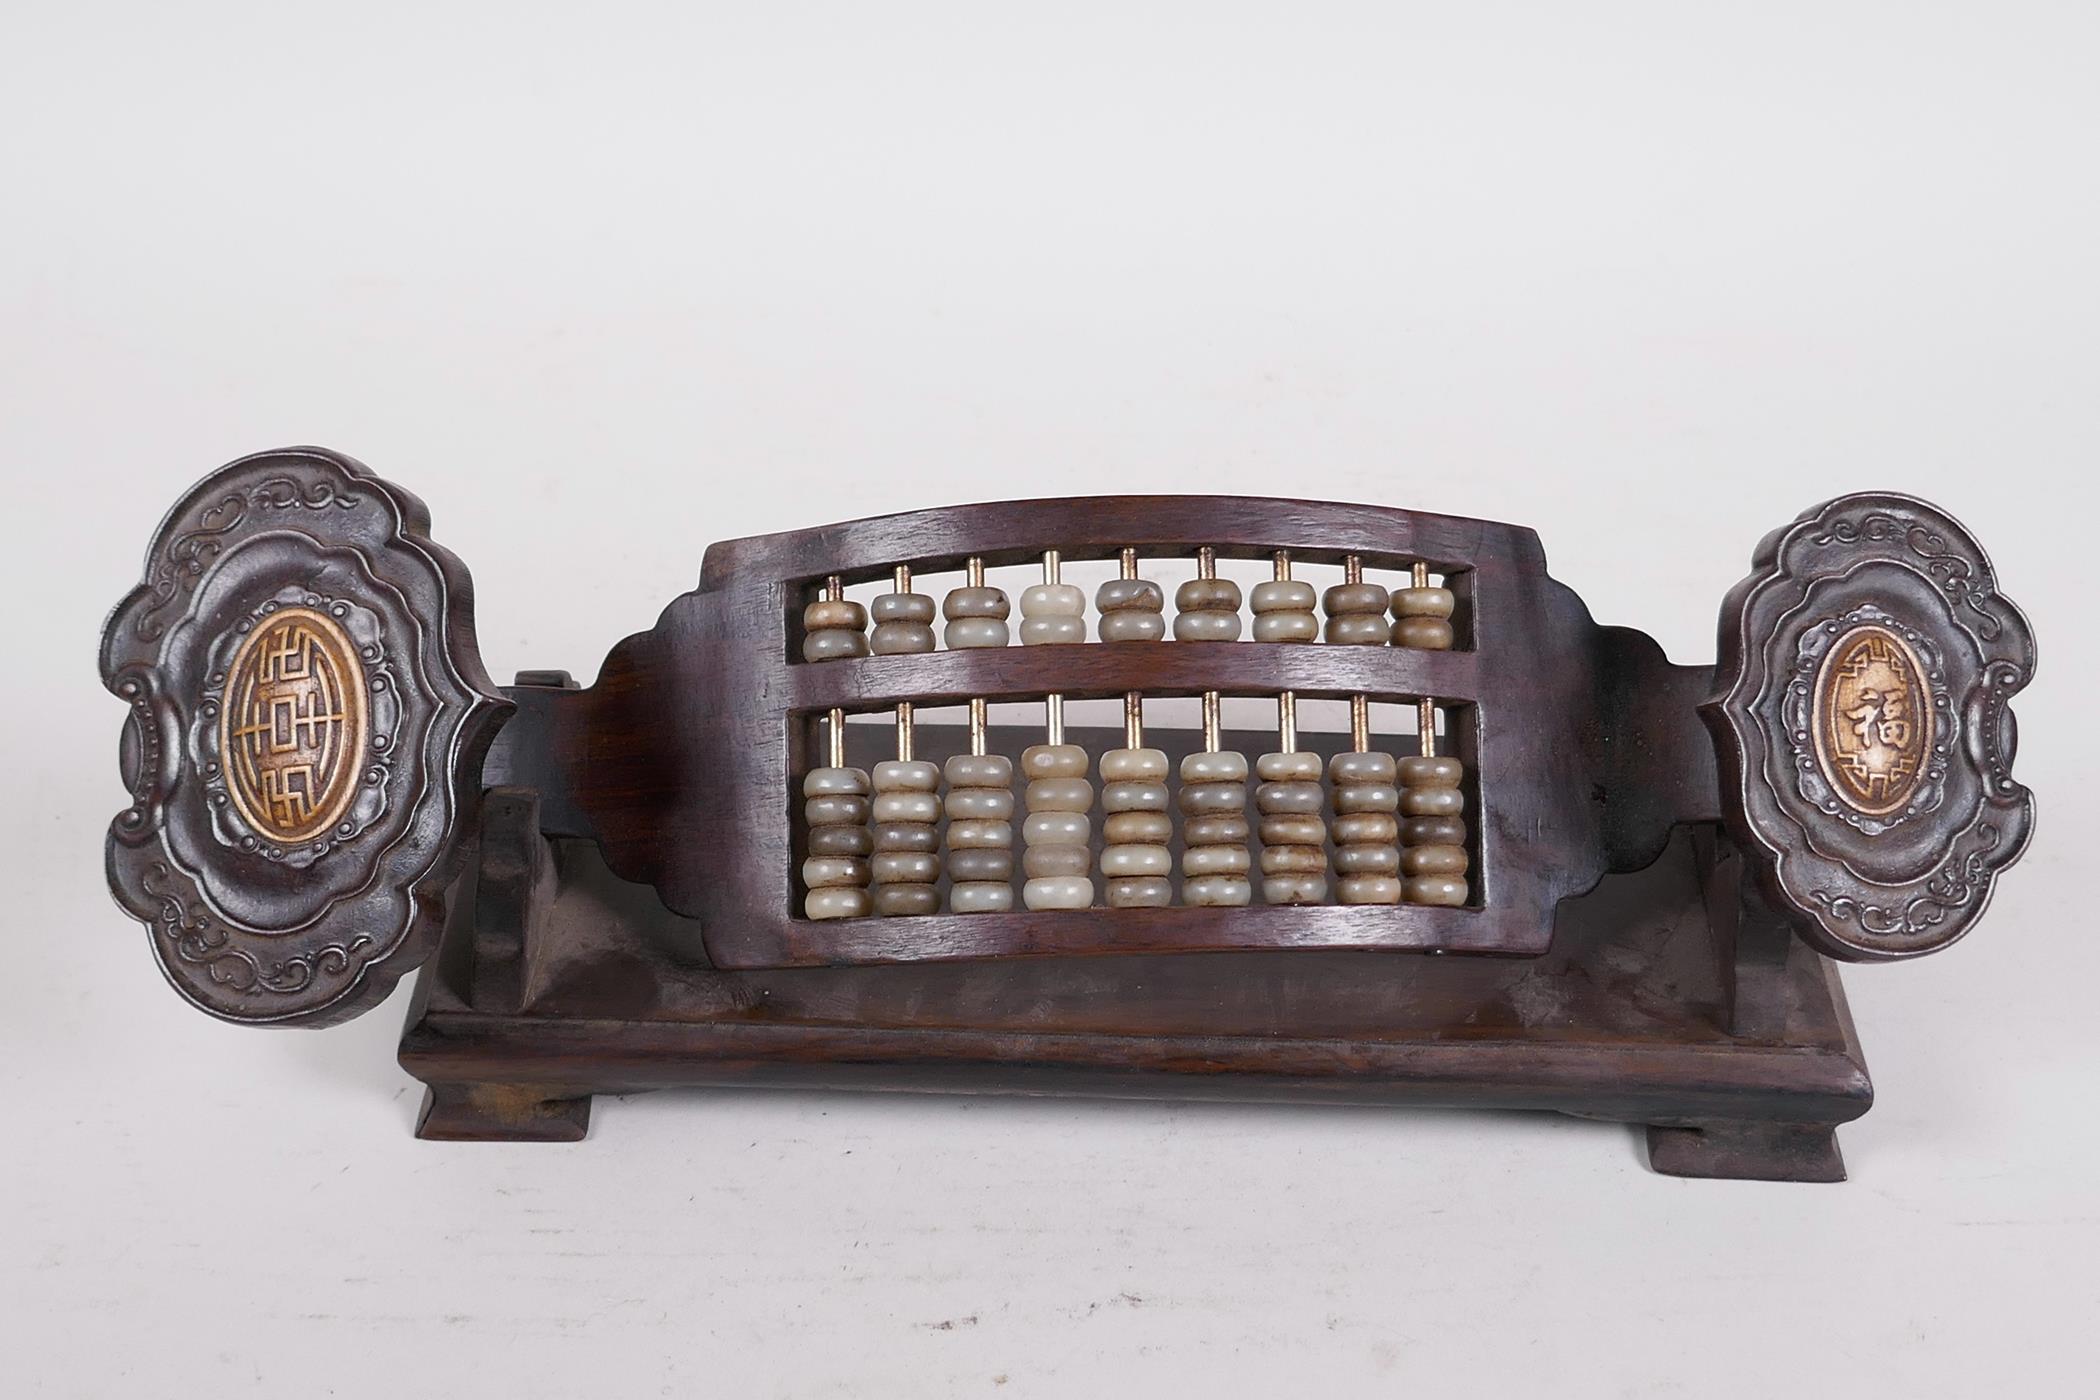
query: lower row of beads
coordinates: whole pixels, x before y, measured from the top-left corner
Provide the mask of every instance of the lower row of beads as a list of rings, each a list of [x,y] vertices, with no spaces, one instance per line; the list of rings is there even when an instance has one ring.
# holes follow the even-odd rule
[[[945,815],[949,908],[958,913],[1009,911],[1014,903],[1013,763],[1000,755],[957,755],[940,769],[924,761],[885,762],[873,770],[823,766],[805,775],[805,915],[812,919],[930,914],[940,909],[941,817]],[[1462,763],[1458,759],[1344,751],[1324,765],[1332,796],[1322,787],[1319,755],[1285,751],[1263,755],[1256,766],[1262,901],[1274,905],[1319,904],[1328,898],[1327,808],[1331,800],[1335,898],[1344,905],[1464,905],[1469,897]],[[1025,783],[1021,902],[1031,910],[1084,909],[1095,903],[1092,811],[1096,796],[1084,747],[1047,743],[1026,749],[1019,765]],[[1101,755],[1103,824],[1099,867],[1108,908],[1157,907],[1174,903],[1167,756],[1161,749],[1125,748]],[[1181,902],[1189,906],[1234,907],[1252,903],[1246,758],[1235,752],[1197,752],[1181,760],[1177,804],[1182,815]]]

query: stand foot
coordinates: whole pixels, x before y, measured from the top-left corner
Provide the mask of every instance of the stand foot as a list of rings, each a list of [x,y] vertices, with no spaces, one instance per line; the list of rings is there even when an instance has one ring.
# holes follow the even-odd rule
[[[445,1141],[573,1142],[582,1140],[587,1133],[592,1097],[548,1097],[542,1088],[524,1085],[482,1083],[478,1084],[434,1084],[427,1087],[415,1133],[420,1140]]]
[[[1825,1125],[1752,1122],[1724,1122],[1693,1127],[1650,1125],[1646,1131],[1651,1168],[1658,1173],[1682,1177],[1801,1182],[1841,1182],[1847,1178],[1833,1127]]]

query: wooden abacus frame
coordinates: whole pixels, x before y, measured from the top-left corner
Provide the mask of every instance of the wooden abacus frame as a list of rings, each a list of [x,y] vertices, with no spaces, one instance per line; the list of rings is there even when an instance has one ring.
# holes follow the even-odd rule
[[[178,502],[104,635],[104,680],[130,706],[121,758],[132,800],[110,831],[110,881],[179,992],[209,1013],[247,1023],[324,1024],[358,1013],[426,959],[400,1056],[432,1088],[418,1130],[429,1138],[579,1138],[594,1092],[735,1083],[1518,1106],[1644,1123],[1660,1171],[1813,1180],[1841,1176],[1832,1128],[1866,1110],[1872,1094],[1830,958],[1880,961],[1944,948],[1969,928],[2031,830],[2032,798],[2013,778],[2009,699],[2033,671],[2033,640],[1972,539],[1932,506],[1890,494],[1841,497],[1766,538],[1749,578],[1723,602],[1720,666],[1672,666],[1642,633],[1594,624],[1525,528],[1397,510],[1242,498],[1119,497],[950,507],[710,547],[698,587],[612,651],[589,690],[558,672],[528,672],[499,692],[479,666],[465,570],[431,540],[421,503],[337,454],[299,448],[236,461]],[[1094,908],[810,920],[801,915],[799,780],[818,755],[818,718],[908,705],[1205,695],[1434,701],[1464,769],[1471,879],[1467,904]],[[1285,642],[1125,641],[801,660],[800,614],[826,582],[1063,559],[1114,559],[1133,547],[1149,561],[1215,556],[1434,571],[1456,595],[1452,650]],[[1835,693],[1852,702],[1865,664],[1896,703],[1871,692],[1872,801],[1841,788],[1860,757],[1801,717]],[[249,641],[267,632],[279,656],[315,646],[328,686],[293,668],[262,677],[295,726],[219,715],[258,694]],[[872,763],[889,729],[846,725],[847,762]],[[353,733],[333,697],[347,683],[375,697]],[[926,726],[918,757],[945,757],[966,731]],[[303,747],[310,735],[357,746],[358,765]],[[294,826],[322,808],[345,816],[321,837]],[[1179,754],[1196,736],[1155,728],[1147,742]],[[1274,734],[1225,734],[1223,746],[1258,753]],[[1303,735],[1303,747],[1328,753],[1345,738]]]

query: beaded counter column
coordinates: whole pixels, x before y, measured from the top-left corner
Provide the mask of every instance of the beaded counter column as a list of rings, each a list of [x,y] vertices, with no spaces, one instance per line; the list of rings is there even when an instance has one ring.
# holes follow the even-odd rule
[[[1436,705],[1427,697],[1419,702],[1420,755],[1401,760],[1398,766],[1399,811],[1404,819],[1401,830],[1400,872],[1405,876],[1404,897],[1408,903],[1459,907],[1467,902],[1469,857],[1465,846],[1464,799],[1460,784],[1465,773],[1460,759],[1436,755]]]
[[[1362,694],[1351,696],[1351,751],[1335,754],[1329,765],[1334,811],[1335,864],[1338,902],[1349,905],[1400,903],[1403,894],[1397,846],[1399,793],[1395,785],[1397,766],[1392,755],[1369,751],[1368,698]]]
[[[874,912],[885,917],[931,914],[939,909],[939,768],[914,757],[914,705],[905,701],[896,706],[896,760],[877,764],[872,773],[872,858],[870,864]],[[895,572],[895,591],[876,600],[876,616],[892,615],[876,629],[875,650],[891,654],[932,650],[931,599],[911,592],[909,568],[900,565]],[[924,616],[914,621],[912,615],[923,611]]]
[[[1178,801],[1183,817],[1182,900],[1185,905],[1218,907],[1243,906],[1251,902],[1250,860],[1247,842],[1251,831],[1245,816],[1248,768],[1243,754],[1220,750],[1220,698],[1218,692],[1205,692],[1202,698],[1203,751],[1187,755],[1181,762]]]
[[[1087,779],[1088,755],[1083,747],[1064,743],[1063,695],[1054,693],[1045,697],[1046,743],[1023,750],[1021,763],[1026,782],[1022,901],[1031,910],[1077,909],[1091,907],[1093,900],[1090,842],[1093,787]],[[1084,640],[1083,593],[1059,581],[1059,554],[1055,550],[1044,552],[1044,582],[1023,593],[1023,644],[1062,644]]]
[[[1296,751],[1296,694],[1286,690],[1277,697],[1279,749],[1257,759],[1255,802],[1260,815],[1262,891],[1265,904],[1296,905],[1324,903],[1328,894],[1324,794],[1320,781],[1323,765],[1318,755]],[[1252,590],[1255,640],[1309,642],[1317,638],[1319,628],[1312,609],[1316,597],[1310,585],[1292,580],[1290,554],[1279,550],[1274,557],[1274,578]]]
[[[828,766],[811,769],[803,779],[808,855],[801,868],[805,887],[804,916],[813,920],[861,917],[874,912],[869,889],[872,838],[868,829],[870,781],[866,771],[845,766],[844,713],[835,708],[828,714]]]
[[[951,910],[958,913],[1000,912],[1012,909],[1014,896],[1011,880],[1014,871],[1012,765],[1004,756],[987,754],[987,704],[981,697],[970,700],[970,753],[951,757],[946,766],[947,851]]]
[[[1133,691],[1125,696],[1125,747],[1103,753],[1100,763],[1104,820],[1101,871],[1106,880],[1106,903],[1113,908],[1166,906],[1172,903],[1171,819],[1167,812],[1169,759],[1164,751],[1143,746],[1142,697]]]

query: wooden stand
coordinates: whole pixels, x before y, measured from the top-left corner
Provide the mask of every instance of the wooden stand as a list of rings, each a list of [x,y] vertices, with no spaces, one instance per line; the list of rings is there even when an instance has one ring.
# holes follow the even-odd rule
[[[650,890],[612,878],[589,842],[543,840],[533,794],[509,787],[486,796],[479,860],[459,891],[439,954],[424,970],[401,1046],[401,1064],[430,1087],[418,1133],[426,1138],[522,1141],[581,1140],[592,1094],[704,1085],[1542,1109],[1649,1126],[1651,1163],[1665,1174],[1808,1181],[1843,1179],[1833,1128],[1867,1111],[1873,1095],[1834,966],[1742,898],[1741,859],[1712,828],[1683,831],[1656,864],[1563,905],[1551,952],[1536,959],[1489,959],[1363,952],[1147,955],[754,972],[711,970],[697,928],[665,910]]]

